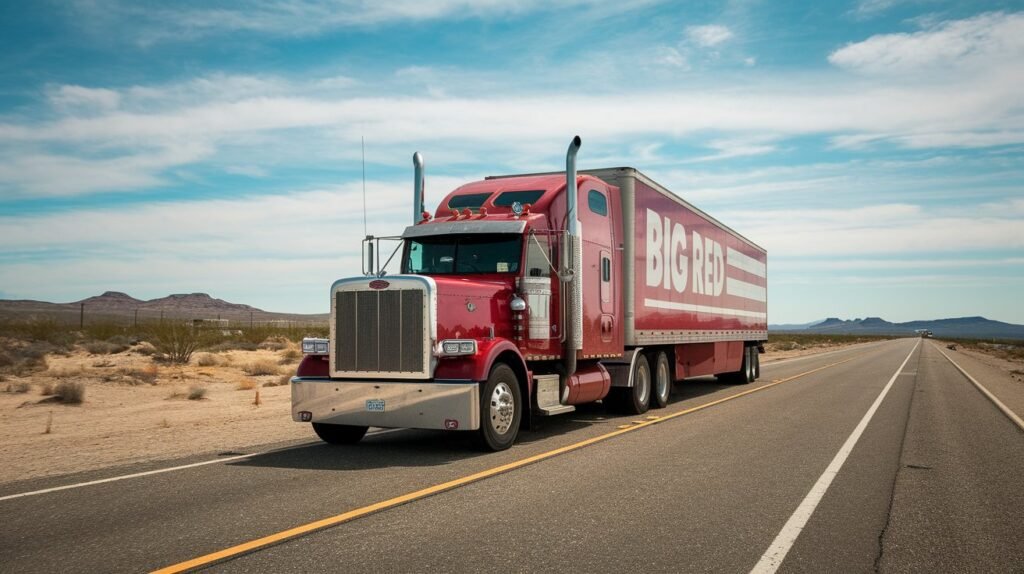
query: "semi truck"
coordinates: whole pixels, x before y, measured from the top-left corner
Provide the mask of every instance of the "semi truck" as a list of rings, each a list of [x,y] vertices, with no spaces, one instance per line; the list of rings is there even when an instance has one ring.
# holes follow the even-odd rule
[[[636,415],[668,405],[675,380],[712,375],[734,383],[752,383],[759,375],[759,355],[767,338],[767,251],[630,166],[577,171],[577,154],[582,142],[577,135],[568,147],[565,172],[493,176],[457,187],[442,199],[432,214],[425,209],[423,156],[415,153],[411,224],[397,237],[364,239],[362,276],[340,279],[331,285],[329,339],[303,339],[304,356],[291,383],[293,421],[308,423],[322,440],[336,445],[361,441],[369,427],[433,429],[472,433],[474,442],[485,451],[509,449],[520,432],[547,417],[573,412],[578,405],[600,401],[611,411]],[[383,272],[398,257],[399,273]]]

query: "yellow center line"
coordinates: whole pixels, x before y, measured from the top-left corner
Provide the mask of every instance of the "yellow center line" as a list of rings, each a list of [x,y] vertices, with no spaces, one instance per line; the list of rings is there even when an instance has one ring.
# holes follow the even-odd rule
[[[207,565],[289,539],[350,521],[384,510],[463,486],[607,440],[617,436],[702,410],[848,362],[862,355],[862,353],[852,357],[785,378],[713,401],[645,421],[634,421],[629,425],[620,425],[617,430],[598,436],[449,481],[289,529],[153,571],[153,574],[167,574],[181,572]]]

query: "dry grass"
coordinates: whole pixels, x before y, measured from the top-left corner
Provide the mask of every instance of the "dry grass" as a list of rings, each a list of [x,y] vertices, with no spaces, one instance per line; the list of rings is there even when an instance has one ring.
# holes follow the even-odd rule
[[[236,390],[253,390],[258,386],[255,380],[251,379],[243,379],[236,385]]]
[[[6,392],[11,393],[16,393],[20,394],[29,392],[31,389],[31,384],[27,382],[21,381],[14,383],[8,384],[6,388]]]
[[[281,358],[279,362],[280,365],[285,365],[292,364],[300,360],[303,356],[301,350],[295,346],[290,346],[281,352]]]
[[[82,382],[68,381],[62,381],[56,385],[53,395],[59,399],[59,401],[66,404],[80,404],[84,402],[85,392],[85,386]]]
[[[127,367],[119,369],[120,373],[129,379],[129,382],[135,384],[144,384],[153,385],[157,384],[157,380],[159,375],[159,367],[154,364],[148,364],[141,368]]]
[[[40,394],[44,396],[50,396],[55,394],[55,387],[53,382],[44,382],[40,387]]]
[[[278,365],[270,361],[264,360],[260,360],[247,364],[242,367],[243,372],[251,376],[278,375],[280,372]]]
[[[132,350],[140,355],[151,356],[157,353],[156,347],[151,343],[144,341],[134,346]]]
[[[221,361],[219,360],[217,356],[211,353],[203,353],[198,355],[197,360],[197,365],[201,367],[212,367],[220,365]]]
[[[281,375],[279,379],[266,382],[262,383],[264,387],[271,387],[288,385],[292,376],[293,375],[289,373],[285,373],[287,374]]]
[[[272,336],[267,338],[257,346],[261,349],[276,351],[287,349],[291,346],[291,342],[286,337],[280,336]]]
[[[207,390],[206,388],[198,385],[193,385],[195,386],[190,387],[187,397],[190,400],[200,400],[204,399],[206,394]]]
[[[121,353],[129,349],[129,345],[125,343],[114,343],[107,341],[90,341],[81,344],[80,346],[90,354],[95,355],[104,355]]]

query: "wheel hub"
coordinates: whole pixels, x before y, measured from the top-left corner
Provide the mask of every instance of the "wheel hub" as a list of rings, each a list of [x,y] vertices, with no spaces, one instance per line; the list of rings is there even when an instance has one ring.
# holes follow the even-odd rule
[[[502,435],[510,430],[515,414],[515,409],[514,400],[511,388],[505,382],[499,382],[495,387],[490,398],[490,416],[492,427],[498,435]]]

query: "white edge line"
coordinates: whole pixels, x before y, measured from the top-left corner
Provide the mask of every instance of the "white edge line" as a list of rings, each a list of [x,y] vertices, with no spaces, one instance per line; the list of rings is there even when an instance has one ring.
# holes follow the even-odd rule
[[[195,463],[112,477],[85,482],[54,487],[4,496],[0,496],[0,501],[44,494],[130,479],[137,478],[208,465],[227,462],[295,449],[320,443],[304,443],[294,446],[285,448],[221,458]],[[369,433],[368,436],[376,436],[399,431],[405,429],[385,429]]]
[[[756,565],[752,568],[751,573],[762,574],[775,573],[780,566],[836,476],[901,372],[920,344],[919,340],[893,375],[826,469],[794,512]]]
[[[229,457],[172,467],[113,477],[85,482],[55,487],[10,495],[0,497],[0,501],[55,492],[89,486],[147,476],[213,464],[227,462],[255,456],[263,453],[254,453]]]
[[[968,379],[1005,415],[1024,432],[1024,421],[1003,403],[993,394],[949,356],[936,345],[933,342],[932,345],[964,375]]]

